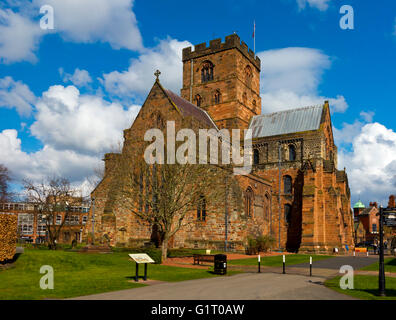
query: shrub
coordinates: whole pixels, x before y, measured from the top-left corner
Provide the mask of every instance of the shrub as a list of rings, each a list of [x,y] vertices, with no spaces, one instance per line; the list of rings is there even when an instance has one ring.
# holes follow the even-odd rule
[[[246,253],[250,255],[257,254],[260,252],[266,252],[273,247],[274,243],[275,243],[275,239],[269,236],[258,236],[254,237],[248,237],[247,240],[247,244]]]

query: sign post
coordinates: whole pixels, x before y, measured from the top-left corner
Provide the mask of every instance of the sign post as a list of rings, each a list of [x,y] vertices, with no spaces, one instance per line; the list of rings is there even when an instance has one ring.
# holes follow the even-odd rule
[[[144,273],[143,280],[146,281],[147,281],[147,264],[150,263],[154,263],[155,261],[150,257],[146,254],[142,253],[144,254],[129,254],[129,257],[133,260],[135,261],[136,265],[135,281],[138,282],[139,276],[139,264],[144,264]]]

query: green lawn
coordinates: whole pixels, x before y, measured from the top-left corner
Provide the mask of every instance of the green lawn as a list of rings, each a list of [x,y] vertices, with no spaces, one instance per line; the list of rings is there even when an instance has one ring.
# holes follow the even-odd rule
[[[394,258],[390,257],[392,258],[387,258],[384,260],[385,264],[385,272],[389,272],[396,273],[396,258]],[[372,271],[378,271],[379,269],[379,263],[377,260],[377,262],[361,269],[361,270]]]
[[[382,297],[378,296],[378,276],[354,275],[354,289],[348,289],[344,290],[340,288],[339,283],[341,276],[326,281],[325,284],[328,287],[338,292],[346,294],[360,299],[373,300],[396,300],[396,278],[386,277],[386,297]]]
[[[132,282],[135,271],[135,264],[129,260],[127,253],[94,254],[86,254],[74,252],[25,249],[25,253],[21,255],[12,268],[0,271],[0,300],[11,299],[33,299],[56,298],[66,298],[144,286],[143,281],[138,283]],[[148,266],[148,279],[167,281],[179,281],[211,277],[217,277],[208,270],[180,268],[152,264]],[[41,290],[39,284],[40,278],[44,275],[39,272],[42,265],[51,265],[54,270],[54,290]],[[140,271],[142,276],[145,268],[141,267]],[[229,275],[238,273],[232,270]]]
[[[302,263],[309,263],[310,259],[310,256],[312,256],[313,262],[320,260],[331,258],[333,256],[323,255],[317,255],[295,254],[291,254],[285,256],[286,265],[290,265]],[[282,255],[278,255],[280,256],[261,257],[261,263],[260,261],[261,266],[266,266],[277,267],[283,265],[283,259]],[[258,263],[258,256],[248,259],[229,260],[227,264],[234,265],[250,266],[252,265],[256,266]]]

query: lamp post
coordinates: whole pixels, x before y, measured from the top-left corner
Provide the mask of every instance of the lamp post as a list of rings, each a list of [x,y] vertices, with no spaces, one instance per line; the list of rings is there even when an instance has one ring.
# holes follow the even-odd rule
[[[95,241],[95,198],[92,198],[92,245],[94,245]]]
[[[227,186],[228,180],[228,176],[226,176],[225,179],[225,247],[224,251],[227,252],[228,244],[228,184]]]
[[[379,211],[380,219],[380,223],[379,230],[380,236],[379,234],[380,239],[379,248],[379,295],[381,296],[385,296],[385,280],[384,259],[384,255],[383,234],[383,208],[384,207],[380,206],[380,213]]]

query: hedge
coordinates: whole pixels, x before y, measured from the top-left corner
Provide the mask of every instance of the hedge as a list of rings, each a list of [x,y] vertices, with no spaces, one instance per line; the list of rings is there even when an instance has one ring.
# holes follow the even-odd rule
[[[12,260],[16,252],[17,226],[17,216],[10,214],[0,214],[0,262],[4,262],[8,260]]]

